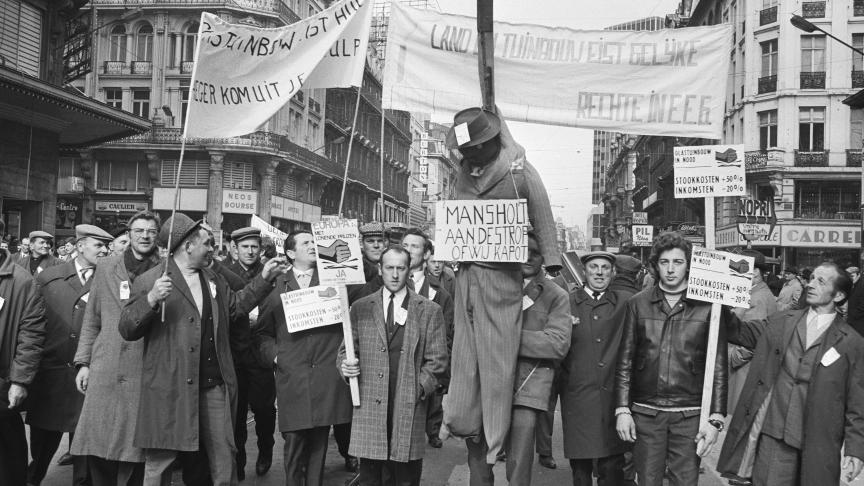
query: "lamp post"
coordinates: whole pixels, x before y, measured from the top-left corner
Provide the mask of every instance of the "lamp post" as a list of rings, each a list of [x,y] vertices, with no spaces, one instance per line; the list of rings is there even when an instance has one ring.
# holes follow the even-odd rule
[[[818,31],[828,36],[845,46],[849,48],[854,52],[864,56],[864,51],[853,46],[828,32],[800,16],[793,14],[790,20],[791,24],[800,30],[809,33]],[[859,216],[861,223],[858,230],[864,235],[864,170],[862,170],[861,187],[859,191],[861,198],[859,205]],[[864,245],[859,251],[859,264],[864,254]],[[862,162],[864,162],[864,153],[862,153]]]

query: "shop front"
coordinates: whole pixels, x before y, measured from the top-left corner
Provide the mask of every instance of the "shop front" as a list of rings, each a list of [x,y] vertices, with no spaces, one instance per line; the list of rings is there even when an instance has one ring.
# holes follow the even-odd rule
[[[229,235],[234,231],[241,228],[250,226],[251,222],[251,216],[258,213],[258,191],[238,190],[225,188],[222,192],[222,219],[221,228],[224,235]]]
[[[857,225],[836,225],[824,226],[782,225],[781,240],[784,252],[784,260],[786,264],[800,268],[814,268],[824,261],[833,261],[844,267],[858,264],[861,245],[861,228]]]
[[[70,236],[74,236],[76,226],[82,223],[83,211],[83,198],[79,195],[58,195],[56,202],[55,231],[54,232],[55,238],[59,239]]]
[[[204,219],[207,209],[207,200],[208,190],[201,188],[180,188],[180,193],[178,207],[178,211],[182,212],[194,220]],[[153,210],[157,212],[162,222],[165,222],[171,215],[174,204],[175,196],[175,190],[172,188],[153,188]]]
[[[137,198],[121,199],[117,199],[98,199],[94,201],[95,205],[93,224],[111,232],[123,225],[127,224],[129,219],[137,212],[151,209],[148,200]]]
[[[318,206],[278,196],[271,196],[271,224],[280,230],[287,233],[298,230],[311,228],[311,223],[321,220],[321,208]]]
[[[730,251],[747,248],[749,243],[749,247],[759,250],[767,256],[774,257],[778,256],[781,243],[781,225],[775,225],[770,235],[760,237],[749,242],[738,232],[737,224],[720,229],[715,232],[715,248]]]

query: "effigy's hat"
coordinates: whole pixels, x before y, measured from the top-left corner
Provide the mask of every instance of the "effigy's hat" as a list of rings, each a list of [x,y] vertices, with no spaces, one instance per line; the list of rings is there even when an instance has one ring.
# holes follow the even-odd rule
[[[497,114],[491,111],[477,107],[473,107],[458,112],[454,117],[454,123],[447,134],[447,145],[451,147],[466,148],[472,147],[490,140],[499,134],[501,130],[501,121]]]

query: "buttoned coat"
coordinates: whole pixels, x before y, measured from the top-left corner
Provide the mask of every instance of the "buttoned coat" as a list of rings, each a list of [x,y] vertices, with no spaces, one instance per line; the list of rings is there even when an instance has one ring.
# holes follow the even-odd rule
[[[546,278],[545,273],[542,272],[523,289],[523,307],[527,302],[525,298],[530,299],[531,304],[522,311],[522,327],[517,368],[513,405],[527,407],[543,411],[548,409],[557,366],[567,354],[571,339],[571,319],[567,293],[553,281]]]
[[[73,364],[89,294],[91,278],[86,285],[82,284],[73,259],[60,265],[50,267],[38,275],[36,279],[46,305],[46,335],[40,367],[27,398],[27,423],[45,430],[65,432],[74,432],[82,406],[84,397],[75,387],[76,368]]]
[[[186,451],[196,451],[200,449],[199,421],[201,317],[190,290],[175,260],[170,258],[167,275],[172,279],[173,290],[164,302],[165,320],[161,320],[161,309],[151,307],[147,300],[147,294],[164,270],[161,265],[149,270],[137,278],[132,285],[132,296],[123,308],[119,326],[120,334],[127,340],[144,340],[141,394],[133,444],[139,447]],[[229,341],[229,327],[238,315],[247,314],[273,287],[259,275],[242,290],[236,293],[230,289],[225,279],[208,268],[200,269],[207,284],[202,290],[203,297],[210,299],[213,322],[213,332],[219,368],[231,406],[232,424],[225,429],[233,430],[233,418],[236,414],[237,384]]]
[[[350,392],[332,365],[337,356],[343,337],[342,325],[336,324],[292,333],[288,332],[280,294],[301,289],[292,270],[279,277],[274,289],[259,308],[259,332],[262,353],[270,363],[276,358],[276,386],[279,426],[282,433],[351,422],[351,403]],[[313,273],[309,286],[315,286],[319,283],[317,269]]]
[[[0,303],[0,369],[0,417],[21,413],[19,409],[9,410],[8,392],[12,382],[27,387],[31,385],[39,367],[45,335],[44,301],[33,277],[25,270],[14,263],[12,257],[6,249],[0,249]]]
[[[572,292],[570,301],[573,318],[572,338],[569,352],[562,366],[561,382],[561,407],[565,457],[573,459],[599,458],[622,453],[627,450],[626,444],[619,439],[615,427],[615,368],[623,330],[623,313],[631,293],[608,290],[596,301],[582,287]]]
[[[839,484],[841,454],[864,459],[864,339],[838,315],[826,331],[814,362],[821,363],[814,368],[807,390],[802,439],[800,485],[820,485]],[[768,396],[779,375],[784,357],[800,321],[806,318],[807,309],[774,313],[764,326],[763,322],[743,322],[734,317],[728,319],[727,335],[730,342],[755,350],[750,370],[723,444],[717,467],[721,473],[737,475],[751,430],[754,426],[757,412]],[[832,347],[840,357],[829,363],[821,360]]]
[[[34,277],[49,267],[62,264],[63,262],[50,253],[42,258],[34,274],[32,274]],[[30,262],[31,256],[29,255],[19,255],[15,256],[15,263],[25,269],[30,274]]]
[[[394,404],[389,404],[389,367],[388,336],[383,308],[383,291],[379,290],[359,300],[352,306],[350,312],[355,348],[360,365],[359,387],[361,405],[354,409],[349,453],[360,458],[404,462],[420,459],[424,456],[426,438],[425,429],[428,399],[437,388],[445,372],[448,357],[443,319],[440,306],[410,290],[405,298],[407,302],[407,316],[404,326],[403,341],[398,373],[398,382]],[[393,420],[392,435],[388,438],[388,406],[393,406]],[[345,358],[344,344],[340,348],[337,368]]]
[[[124,255],[106,257],[99,261],[90,283],[90,296],[86,307],[77,349],[74,359],[75,366],[89,366],[88,385],[70,452],[75,455],[91,455],[109,460],[129,462],[144,462],[143,450],[133,445],[134,433],[140,399],[143,350],[143,341],[125,341],[120,334],[118,328],[123,306],[129,300],[120,292],[121,285],[131,286],[131,280],[124,263]]]

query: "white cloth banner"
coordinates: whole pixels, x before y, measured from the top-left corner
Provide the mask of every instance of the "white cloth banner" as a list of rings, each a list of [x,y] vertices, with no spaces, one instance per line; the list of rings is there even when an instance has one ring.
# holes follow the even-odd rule
[[[229,24],[211,13],[202,12],[185,133],[186,138],[220,138],[244,135],[254,131],[271,117],[295,95],[310,77],[316,79],[316,88],[355,86],[361,84],[372,11],[372,0],[340,0],[324,11],[290,25],[277,28],[259,28],[242,24]],[[323,65],[324,73],[314,76],[316,66]]]
[[[566,28],[495,22],[495,102],[509,120],[640,134],[682,136],[721,139],[733,27],[726,25],[646,32],[573,30]],[[477,59],[476,22],[474,18],[412,8],[392,1],[383,84],[383,102],[385,108],[447,115],[481,103]]]
[[[256,215],[252,215],[251,220],[251,227],[261,230],[261,236],[271,238],[275,244],[277,253],[281,255],[284,254],[284,244],[287,234],[274,227],[261,218]]]

